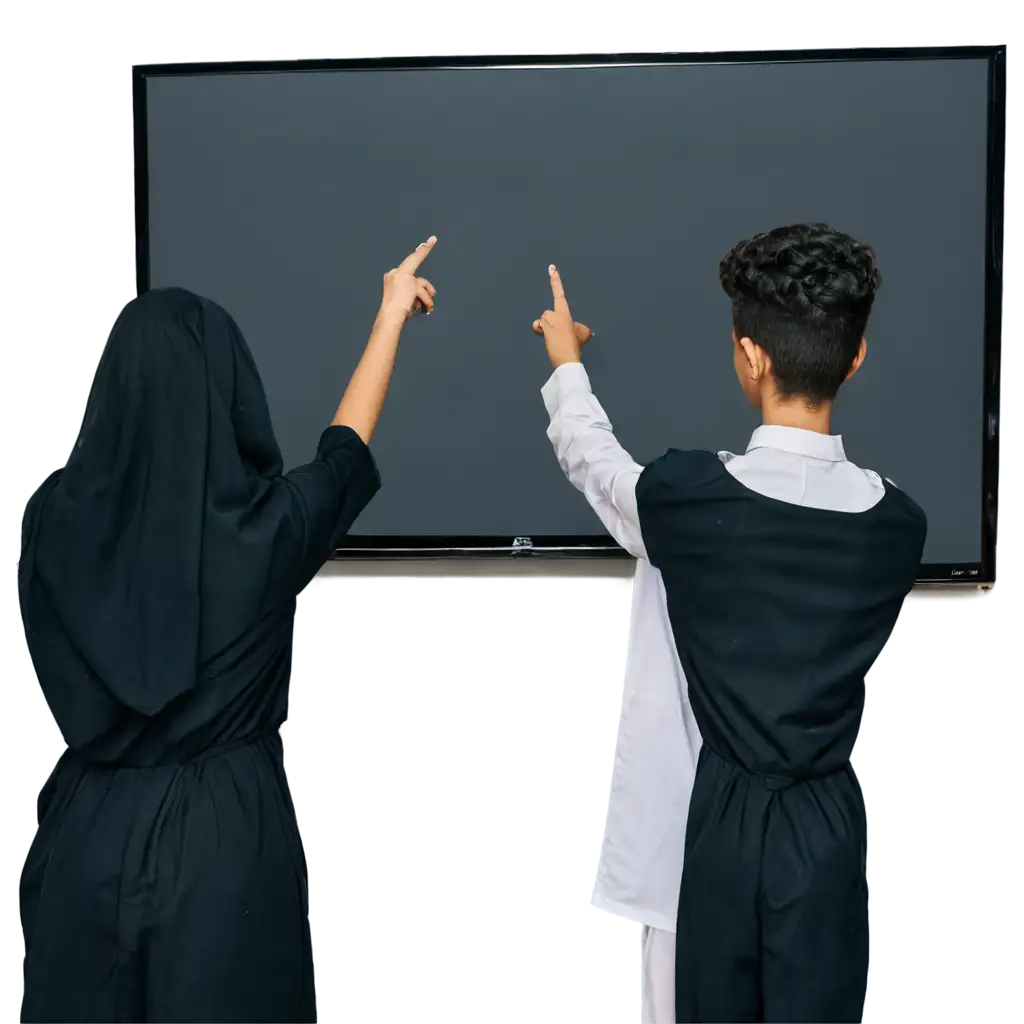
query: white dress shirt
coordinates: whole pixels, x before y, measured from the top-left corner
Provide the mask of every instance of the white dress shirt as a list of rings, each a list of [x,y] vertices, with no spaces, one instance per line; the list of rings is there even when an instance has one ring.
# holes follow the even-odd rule
[[[687,684],[671,631],[661,574],[646,559],[634,490],[643,468],[617,443],[607,416],[592,391],[585,368],[579,363],[559,366],[541,391],[550,420],[548,435],[560,464],[570,482],[582,492],[614,539],[637,558],[623,699],[604,838],[593,897],[593,905],[653,928],[675,932],[687,813],[701,739],[689,704]],[[755,431],[745,454],[718,453],[729,472],[751,490],[785,502],[830,510],[861,512],[873,506],[885,493],[881,478],[846,461],[842,438],[794,428],[762,425]]]

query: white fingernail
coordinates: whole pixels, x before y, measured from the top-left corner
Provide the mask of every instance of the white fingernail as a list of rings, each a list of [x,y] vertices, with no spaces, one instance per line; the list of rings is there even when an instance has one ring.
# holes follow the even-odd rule
[[[556,268],[554,264],[550,264],[548,270],[549,268],[549,274],[553,274],[556,272]]]

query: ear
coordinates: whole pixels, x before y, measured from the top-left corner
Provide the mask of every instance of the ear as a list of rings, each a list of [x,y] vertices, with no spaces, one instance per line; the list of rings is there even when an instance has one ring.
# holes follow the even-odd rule
[[[858,351],[845,378],[846,381],[853,377],[855,373],[859,370],[866,357],[867,351],[867,345],[866,338],[862,337]]]
[[[750,380],[755,382],[770,371],[770,360],[764,350],[748,337],[739,338],[734,330],[733,337],[741,352]]]

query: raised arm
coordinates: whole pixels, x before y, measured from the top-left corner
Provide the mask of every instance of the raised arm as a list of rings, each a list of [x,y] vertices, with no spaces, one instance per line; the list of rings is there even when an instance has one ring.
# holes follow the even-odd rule
[[[332,424],[349,426],[368,444],[376,426],[390,383],[402,330],[409,317],[422,310],[428,314],[433,310],[435,289],[426,279],[417,276],[418,271],[438,240],[433,236],[423,243],[398,266],[385,274],[382,302],[370,338],[340,403]]]
[[[581,491],[615,540],[637,558],[646,558],[639,520],[635,490],[642,469],[615,438],[610,421],[591,389],[589,378],[581,361],[581,348],[593,334],[585,325],[573,323],[559,272],[553,266],[549,269],[555,309],[548,311],[533,324],[535,333],[543,334],[554,371],[542,390],[542,395],[550,420],[547,433],[563,471],[571,483]]]
[[[368,444],[374,432],[390,384],[403,327],[413,314],[432,311],[436,292],[431,283],[416,274],[437,241],[433,236],[384,277],[383,299],[367,344],[345,391],[331,426],[323,433],[315,459],[278,479],[266,500],[273,504],[278,520],[277,564],[272,575],[288,589],[298,591],[307,585],[378,490],[381,483]]]

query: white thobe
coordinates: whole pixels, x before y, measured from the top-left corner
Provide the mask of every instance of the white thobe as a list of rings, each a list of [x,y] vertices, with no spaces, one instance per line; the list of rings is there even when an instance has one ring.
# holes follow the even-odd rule
[[[547,433],[564,474],[584,495],[613,538],[637,559],[623,697],[605,831],[593,895],[593,905],[643,925],[642,1006],[644,1024],[670,1024],[674,1019],[674,938],[688,808],[701,739],[688,699],[687,684],[673,639],[660,572],[647,561],[637,508],[635,488],[643,468],[617,443],[607,416],[594,394],[582,363],[559,366],[541,391],[550,421]],[[729,472],[749,489],[775,499],[816,508],[855,512],[871,508],[885,493],[881,477],[846,460],[842,437],[789,427],[761,426],[754,433],[745,454],[718,453]]]

